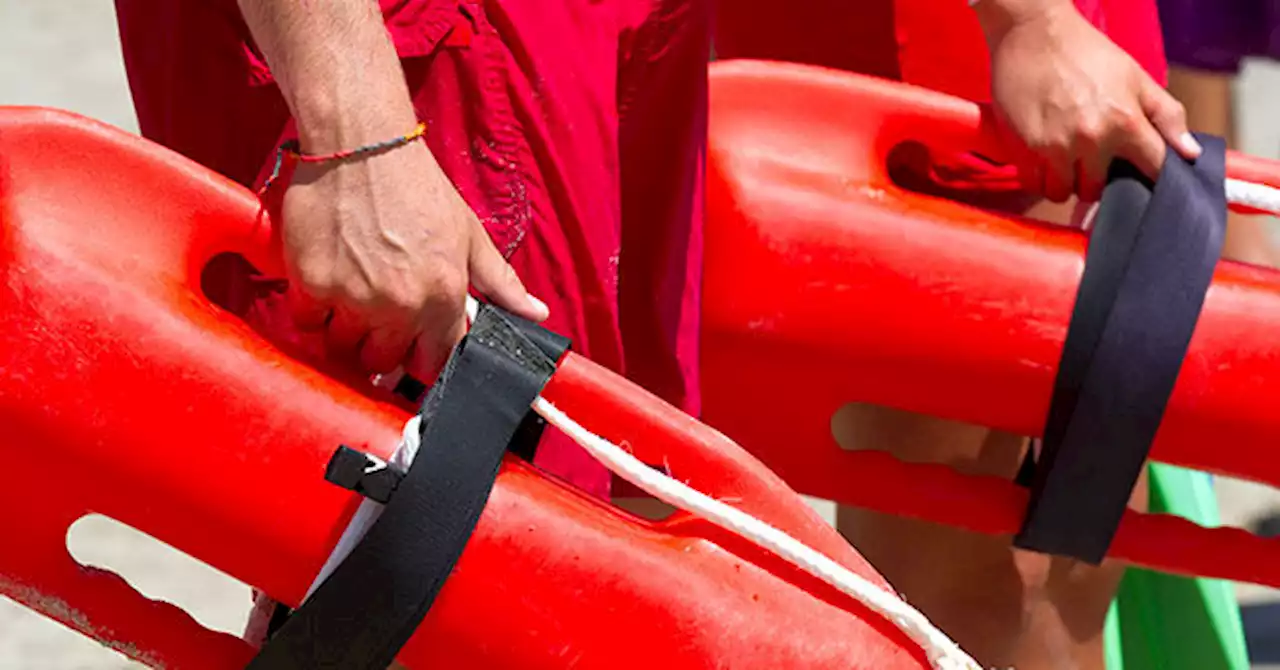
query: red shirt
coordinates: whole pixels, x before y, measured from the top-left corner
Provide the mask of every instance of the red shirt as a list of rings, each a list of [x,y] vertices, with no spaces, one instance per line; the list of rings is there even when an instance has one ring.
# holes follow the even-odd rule
[[[978,101],[990,100],[989,57],[976,15],[964,0],[807,0],[801,4],[779,0],[733,0],[717,7],[716,48],[721,56],[764,58],[808,63],[901,80]],[[1139,62],[1158,81],[1165,82],[1166,66],[1155,0],[1075,0],[1082,14]]]
[[[983,102],[990,100],[990,65],[987,47],[975,14],[965,3],[958,0],[896,0],[898,52],[902,78],[906,81]],[[1133,57],[1154,79],[1163,84],[1168,76],[1155,0],[1074,0],[1077,8],[1085,18]]]
[[[443,168],[534,295],[549,303],[552,329],[573,338],[576,350],[627,375],[689,412],[697,412],[697,337],[701,250],[701,180],[705,127],[706,65],[711,31],[709,0],[381,0],[387,26],[401,57],[418,114],[429,126],[426,142]],[[158,3],[147,0],[116,0],[125,60],[142,134],[248,186],[261,181],[277,144],[294,134],[288,110],[259,51],[254,46],[234,0],[190,0]],[[610,474],[563,436],[550,435],[539,450],[537,464],[597,495],[607,495]],[[277,328],[270,337],[295,336]],[[288,323],[268,316],[262,323]],[[271,310],[269,299],[257,311]]]
[[[988,49],[975,13],[964,0],[806,0],[801,4],[777,0],[734,0],[717,6],[716,47],[719,56],[773,59],[819,65],[903,81],[980,102],[990,101],[990,65]],[[969,154],[930,154],[923,165],[914,166],[906,173],[921,178],[912,188],[988,206],[1004,207],[1020,211],[1031,203],[1013,166],[998,166]],[[1166,82],[1167,69],[1155,0],[1076,0],[1077,10],[1127,52],[1159,82]]]

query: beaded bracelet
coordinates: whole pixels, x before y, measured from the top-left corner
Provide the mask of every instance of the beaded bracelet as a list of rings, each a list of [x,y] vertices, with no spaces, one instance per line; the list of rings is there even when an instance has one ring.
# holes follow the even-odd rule
[[[287,141],[278,148],[274,165],[270,174],[263,184],[258,193],[260,197],[266,193],[278,177],[286,160],[307,163],[319,163],[343,161],[362,158],[366,156],[391,150],[410,143],[425,136],[427,126],[425,122],[420,122],[412,132],[395,138],[347,150],[342,150],[325,154],[305,154],[300,151],[300,145],[297,139]]]

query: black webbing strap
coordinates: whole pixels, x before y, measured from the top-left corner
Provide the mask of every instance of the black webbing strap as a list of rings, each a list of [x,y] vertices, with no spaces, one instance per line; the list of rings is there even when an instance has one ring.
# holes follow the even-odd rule
[[[1154,188],[1128,164],[1117,164],[1112,170],[1090,239],[1085,268],[1064,346],[1024,524],[1014,542],[1019,548],[1072,557],[1096,564],[1104,558],[1150,450],[1184,358],[1219,256],[1225,232],[1225,145],[1220,138],[1200,136],[1205,152],[1192,166],[1170,150]]]
[[[405,476],[405,472],[376,457],[341,444],[331,457],[325,472],[325,479],[329,482],[360,494],[376,502],[387,503]]]
[[[422,443],[417,457],[393,488],[383,512],[360,543],[298,610],[289,617],[248,666],[251,670],[282,670],[328,668],[382,670],[388,666],[425,616],[466,545],[486,503],[504,455],[513,441],[535,441],[541,423],[530,419],[530,405],[548,381],[568,341],[549,334],[532,338],[524,333],[533,326],[491,307],[482,306],[466,338],[459,344],[422,404]]]

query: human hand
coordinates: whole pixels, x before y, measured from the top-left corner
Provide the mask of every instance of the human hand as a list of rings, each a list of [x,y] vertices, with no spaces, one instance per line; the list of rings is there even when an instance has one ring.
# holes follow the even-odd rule
[[[296,322],[303,329],[324,329],[330,355],[358,362],[367,373],[385,373],[403,364],[408,373],[425,380],[433,378],[465,330],[465,300],[469,285],[501,307],[537,322],[548,317],[546,306],[528,293],[422,142],[412,143],[360,159],[342,162],[297,164],[282,204],[281,242],[293,289],[291,295]]]
[[[1172,146],[1186,159],[1195,159],[1202,149],[1187,130],[1183,106],[1155,82],[1133,59],[1080,15],[1070,0],[981,0],[976,6],[991,52],[993,101],[1004,126],[1018,137],[1026,151],[1018,158],[1019,171],[1028,190],[1041,193],[1053,201],[1062,201],[1077,193],[1085,201],[1099,200],[1110,163],[1117,157],[1126,159],[1151,178],[1157,178],[1165,157],[1166,146]]]

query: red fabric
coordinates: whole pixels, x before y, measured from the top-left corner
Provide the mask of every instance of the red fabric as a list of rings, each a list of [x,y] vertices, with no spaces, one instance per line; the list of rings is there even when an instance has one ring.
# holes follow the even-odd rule
[[[807,63],[901,80],[979,101],[989,101],[989,58],[976,16],[965,0],[880,0],[857,2],[842,0],[808,0],[800,5],[782,0],[734,0],[718,7],[715,41],[719,57],[762,58]],[[1155,0],[1075,0],[1082,14],[1135,58],[1154,78],[1164,83],[1167,69]]]
[[[961,0],[897,0],[889,11],[895,13],[897,26],[897,55],[903,80],[977,101],[990,101],[990,62],[984,38],[974,12]],[[1077,8],[1083,16],[1127,52],[1154,78],[1162,84],[1166,82],[1167,70],[1155,0],[1076,0]]]
[[[1101,6],[1105,31],[1115,43],[1126,51],[1161,85],[1168,85],[1168,67],[1158,9],[1158,3],[1153,0],[1096,0]]]
[[[990,101],[990,65],[987,47],[975,14],[964,0],[882,0],[855,2],[844,0],[807,0],[800,12],[787,0],[736,0],[719,5],[714,43],[719,57],[761,58],[807,63],[903,81],[983,103]],[[983,204],[1020,210],[1026,203],[1016,169],[966,155],[926,157],[913,163],[913,188]],[[1158,82],[1166,82],[1167,70],[1155,0],[1075,0],[1082,14],[1139,62]]]
[[[701,248],[701,180],[705,133],[706,66],[711,30],[709,0],[381,0],[387,25],[399,52],[420,118],[429,124],[426,143],[533,294],[550,305],[549,328],[573,338],[576,350],[634,379],[689,412],[698,412],[697,349]],[[276,144],[294,133],[287,109],[232,0],[196,0],[156,3],[145,0],[116,0],[117,12],[127,68],[142,133],[248,186],[261,182]],[[596,495],[608,496],[609,473],[561,435],[548,435],[536,463]],[[290,337],[269,314],[259,321],[277,323],[273,337]],[[258,303],[258,313],[270,311],[273,300]]]

